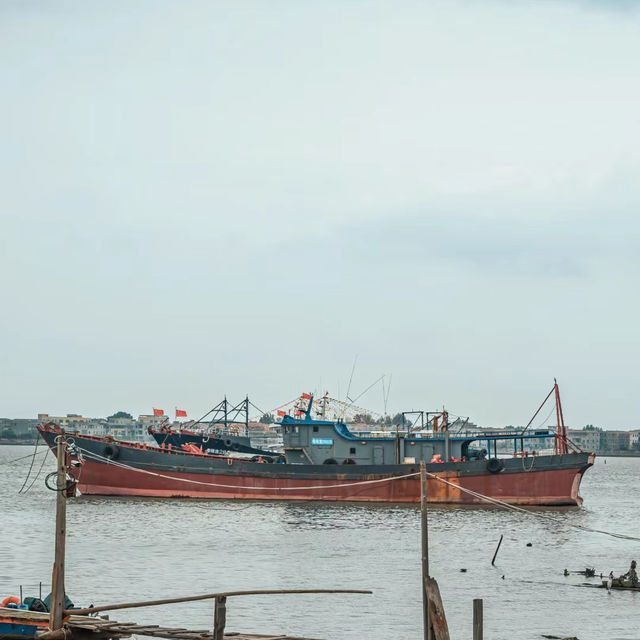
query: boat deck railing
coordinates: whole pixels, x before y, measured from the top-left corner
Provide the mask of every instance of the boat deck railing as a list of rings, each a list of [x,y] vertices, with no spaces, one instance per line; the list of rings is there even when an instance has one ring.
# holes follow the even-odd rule
[[[555,433],[548,429],[538,429],[533,431],[513,430],[508,431],[497,429],[495,430],[479,430],[449,431],[449,436],[453,439],[488,440],[540,439],[555,437]],[[402,438],[423,439],[444,439],[446,431],[422,431],[410,432],[402,430],[397,432],[398,436]],[[395,430],[383,431],[361,431],[350,431],[351,435],[357,438],[377,438],[386,439],[393,438],[397,435]]]

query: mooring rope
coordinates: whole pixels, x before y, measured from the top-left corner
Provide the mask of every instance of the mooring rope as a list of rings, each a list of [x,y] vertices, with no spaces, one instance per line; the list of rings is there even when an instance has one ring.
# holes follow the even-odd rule
[[[412,477],[419,476],[419,472],[373,480],[351,482],[309,487],[248,487],[240,485],[206,482],[172,476],[130,466],[99,455],[77,446],[87,457],[98,459],[112,465],[150,475],[166,479],[199,485],[235,489],[242,489],[251,488],[252,490],[269,491],[285,491],[308,490],[323,489],[374,484]]]
[[[47,446],[46,452],[39,469],[36,475],[32,481],[29,485],[24,491],[23,493],[25,494],[29,492],[39,478],[44,466],[47,459],[48,457],[49,449]]]
[[[330,485],[324,485],[309,487],[250,487],[217,483],[211,483],[181,478],[130,466],[104,457],[79,447],[75,445],[89,457],[104,461],[109,464],[148,475],[200,485],[237,489],[244,489],[272,491],[311,490],[333,488],[344,488],[388,482],[420,476],[420,472],[416,472],[374,480],[350,482]],[[490,504],[515,512],[522,513],[551,522],[561,527],[570,528],[626,540],[640,542],[640,537],[636,537],[597,529],[583,525],[561,521],[555,517],[526,509],[480,493],[461,486],[432,473],[426,471],[426,476]]]
[[[40,455],[47,452],[48,450],[48,446],[46,449],[42,449],[42,450],[36,453],[32,453],[25,456],[23,456],[9,460],[4,461],[0,461],[0,465],[5,465],[12,464],[19,461],[29,458],[31,458],[37,455]]]
[[[30,478],[31,472],[33,468],[34,463],[37,452],[39,440],[39,435],[37,433],[35,443],[35,448],[31,458],[29,469],[22,486],[18,492],[19,494],[22,493]]]
[[[513,505],[498,499],[487,496],[463,487],[428,472],[425,472],[427,476],[437,480],[484,501],[509,510],[530,515],[553,522],[555,524],[569,528],[573,528],[627,540],[636,541],[640,542],[640,538],[632,536],[610,532],[572,523],[564,522],[552,516],[531,511],[521,507]]]

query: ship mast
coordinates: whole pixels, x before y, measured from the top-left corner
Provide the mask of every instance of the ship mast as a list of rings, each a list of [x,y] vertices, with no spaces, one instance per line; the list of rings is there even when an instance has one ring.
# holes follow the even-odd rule
[[[554,449],[556,454],[568,454],[567,432],[564,420],[560,396],[559,387],[555,378],[554,379],[554,389],[556,405],[557,430],[556,432],[555,445]]]
[[[554,439],[554,455],[567,454],[569,451],[569,440],[567,434],[567,429],[564,420],[560,396],[559,387],[556,379],[554,377],[554,385],[522,431],[519,435],[523,436],[533,423],[535,419],[553,394],[555,402],[556,422],[556,431]],[[572,449],[577,451],[580,450],[571,443]]]

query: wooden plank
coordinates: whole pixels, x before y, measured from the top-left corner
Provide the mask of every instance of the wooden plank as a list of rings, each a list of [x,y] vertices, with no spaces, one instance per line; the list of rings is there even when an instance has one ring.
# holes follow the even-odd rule
[[[4,608],[0,608],[0,613],[4,618],[4,616],[17,619],[32,621],[40,621],[49,622],[49,613],[36,612],[27,610]]]
[[[109,629],[113,627],[117,627],[121,628],[128,627],[134,627],[138,626],[138,623],[123,623],[113,621],[103,624],[99,625],[101,629]],[[75,626],[71,621],[69,626]]]

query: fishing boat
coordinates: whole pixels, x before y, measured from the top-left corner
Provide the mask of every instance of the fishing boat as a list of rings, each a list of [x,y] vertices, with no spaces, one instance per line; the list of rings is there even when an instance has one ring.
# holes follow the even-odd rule
[[[640,584],[636,585],[631,584],[627,582],[621,578],[615,578],[610,582],[607,580],[602,580],[601,586],[609,590],[635,590],[640,591]]]
[[[188,428],[183,427],[175,429],[164,423],[158,427],[149,426],[147,431],[157,443],[161,447],[181,448],[188,444],[187,450],[193,450],[193,446],[203,451],[211,451],[217,453],[225,452],[269,456],[272,452],[252,445],[249,435],[249,410],[250,402],[248,397],[236,405],[230,404],[226,398],[209,410],[204,416],[190,424]],[[242,430],[243,434],[238,433]]]
[[[25,615],[24,610],[12,607],[8,607],[4,604],[0,604],[0,637],[4,640],[21,640],[29,638],[34,638],[39,631],[45,631],[48,629],[49,619],[48,615],[42,616]]]
[[[555,432],[548,429],[471,432],[450,432],[446,423],[433,421],[431,430],[378,437],[352,433],[344,421],[311,418],[312,395],[302,415],[283,415],[280,425],[285,446],[281,457],[265,459],[259,456],[249,459],[186,450],[182,447],[154,446],[72,433],[67,433],[77,465],[72,469],[80,493],[92,495],[210,498],[217,499],[355,501],[415,503],[420,501],[419,471],[421,462],[425,462],[428,475],[428,500],[433,503],[484,504],[490,499],[518,505],[580,505],[579,486],[584,473],[594,462],[595,454],[581,451],[567,438],[557,383],[536,413],[555,394],[558,423]],[[37,427],[47,444],[53,448],[57,436],[64,432],[57,426],[50,423]],[[555,442],[552,455],[535,455],[535,450],[525,449],[525,444],[550,439]],[[513,456],[498,457],[498,445],[505,442],[513,443]]]

